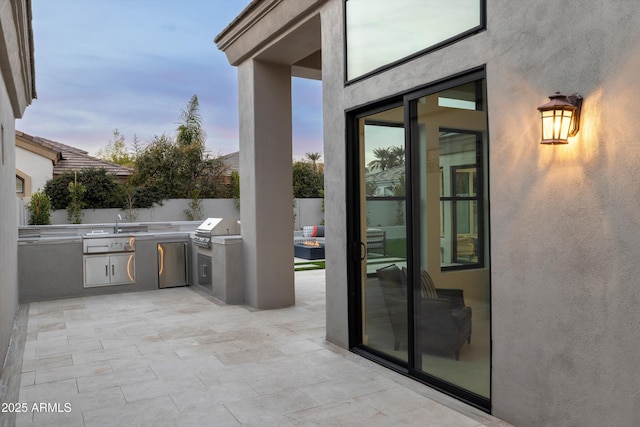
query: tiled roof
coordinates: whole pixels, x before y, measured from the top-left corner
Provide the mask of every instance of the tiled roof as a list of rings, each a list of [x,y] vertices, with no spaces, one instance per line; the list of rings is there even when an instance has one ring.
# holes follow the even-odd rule
[[[366,173],[366,178],[368,182],[395,183],[400,182],[403,178],[404,173],[405,174],[405,165],[400,165],[384,170],[374,169]]]
[[[109,173],[113,174],[117,177],[124,178],[131,176],[135,170],[91,156],[86,151],[66,145],[59,142],[40,137],[32,136],[16,130],[16,135],[21,137],[50,150],[61,153],[61,158],[55,163],[53,172],[54,176],[63,174],[70,171],[79,171],[83,169],[105,169]]]
[[[232,172],[239,172],[239,151],[232,153],[220,157],[220,158],[225,165],[229,168],[229,174]]]

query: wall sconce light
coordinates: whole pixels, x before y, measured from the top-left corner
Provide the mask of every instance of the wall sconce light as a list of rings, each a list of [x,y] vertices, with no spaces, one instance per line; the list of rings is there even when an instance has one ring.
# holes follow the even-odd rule
[[[550,101],[537,109],[541,112],[542,136],[541,144],[568,144],[567,138],[575,136],[579,130],[581,109],[583,98],[577,94],[566,96],[556,92],[556,94],[549,97]]]

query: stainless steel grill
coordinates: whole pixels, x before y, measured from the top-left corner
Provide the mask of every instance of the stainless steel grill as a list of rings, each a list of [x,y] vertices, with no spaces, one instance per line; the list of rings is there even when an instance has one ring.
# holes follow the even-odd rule
[[[236,235],[240,234],[240,224],[237,219],[229,218],[207,218],[196,230],[193,240],[194,244],[200,247],[208,248],[211,247],[211,236],[230,235]]]

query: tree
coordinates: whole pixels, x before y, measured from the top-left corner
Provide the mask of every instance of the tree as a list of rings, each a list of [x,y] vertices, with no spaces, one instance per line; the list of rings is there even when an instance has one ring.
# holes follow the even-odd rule
[[[377,148],[373,150],[374,160],[370,161],[367,166],[371,169],[379,169],[383,171],[396,166],[403,165],[404,163],[404,148],[400,146],[395,146],[391,147]]]
[[[123,188],[117,183],[114,175],[107,172],[106,169],[101,168],[99,169],[84,169],[78,172],[69,172],[55,177],[46,182],[44,192],[51,198],[51,205],[53,209],[66,209],[72,201],[69,189],[69,184],[77,181],[84,186],[86,190],[81,199],[84,208],[94,209],[105,208],[117,208],[122,206],[123,192]]]
[[[100,150],[96,153],[96,157],[117,164],[128,167],[133,167],[135,163],[135,152],[133,153],[127,148],[125,141],[125,136],[121,134],[117,128],[113,132],[113,140],[110,140],[106,147]],[[135,144],[137,144],[137,137],[134,137],[134,150],[136,148]]]
[[[233,171],[230,178],[231,196],[234,200],[234,204],[239,211],[240,209],[240,176],[237,171]]]
[[[313,169],[317,171],[317,161],[321,159],[322,157],[322,153],[318,152],[307,152],[305,154],[308,160],[309,159],[312,163]]]
[[[205,143],[206,139],[206,133],[203,129],[197,96],[195,94],[188,103],[186,109],[181,112],[180,121],[176,130],[175,141],[166,135],[155,137],[154,141],[141,151],[136,160],[135,172],[130,182],[134,185],[142,189],[157,202],[169,198],[189,198],[195,200],[203,198],[224,197],[229,197],[231,193],[230,184],[227,175],[227,168],[220,158],[210,158],[206,153]]]
[[[50,215],[51,207],[51,201],[48,195],[41,191],[33,193],[29,202],[26,206],[30,213],[29,220],[29,225],[50,225],[51,223]]]
[[[164,135],[154,137],[153,141],[145,147],[137,159],[134,175],[130,179],[131,184],[144,191],[155,203],[167,198],[178,197],[179,192],[178,185],[178,165],[179,161],[178,156],[178,151],[169,137]]]
[[[84,185],[75,180],[69,183],[68,187],[70,195],[70,202],[67,208],[67,218],[70,224],[80,224],[82,221],[83,214],[82,210],[84,206],[83,197],[86,191],[86,189]]]
[[[202,128],[202,119],[199,112],[199,104],[197,96],[193,95],[187,105],[187,108],[181,112],[181,121],[176,130],[176,148],[180,159],[179,170],[179,178],[182,186],[181,193],[186,194],[192,193],[193,189],[198,187],[198,180],[205,172],[210,165],[203,161],[205,158],[205,149],[206,133]]]
[[[234,196],[233,187],[234,183],[230,176],[228,166],[224,163],[220,157],[212,158],[207,157],[203,161],[202,170],[197,180],[197,185],[200,189],[202,198],[229,198]]]
[[[324,176],[322,172],[316,171],[311,163],[303,161],[297,161],[293,163],[293,190],[295,198],[306,198],[323,197]]]

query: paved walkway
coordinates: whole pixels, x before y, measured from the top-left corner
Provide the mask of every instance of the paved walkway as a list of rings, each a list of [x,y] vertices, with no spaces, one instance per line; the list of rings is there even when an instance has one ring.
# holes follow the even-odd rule
[[[176,288],[144,292],[40,302],[21,307],[22,317],[28,317],[22,355],[13,348],[13,369],[21,372],[18,401],[26,404],[27,412],[15,415],[16,426],[119,426],[289,426],[312,425],[396,426],[401,425],[461,427],[509,426],[503,422],[325,341],[324,270],[296,272],[296,306],[285,309],[262,311],[245,306],[225,306],[190,288]],[[3,425],[11,425],[9,414],[3,414]]]

